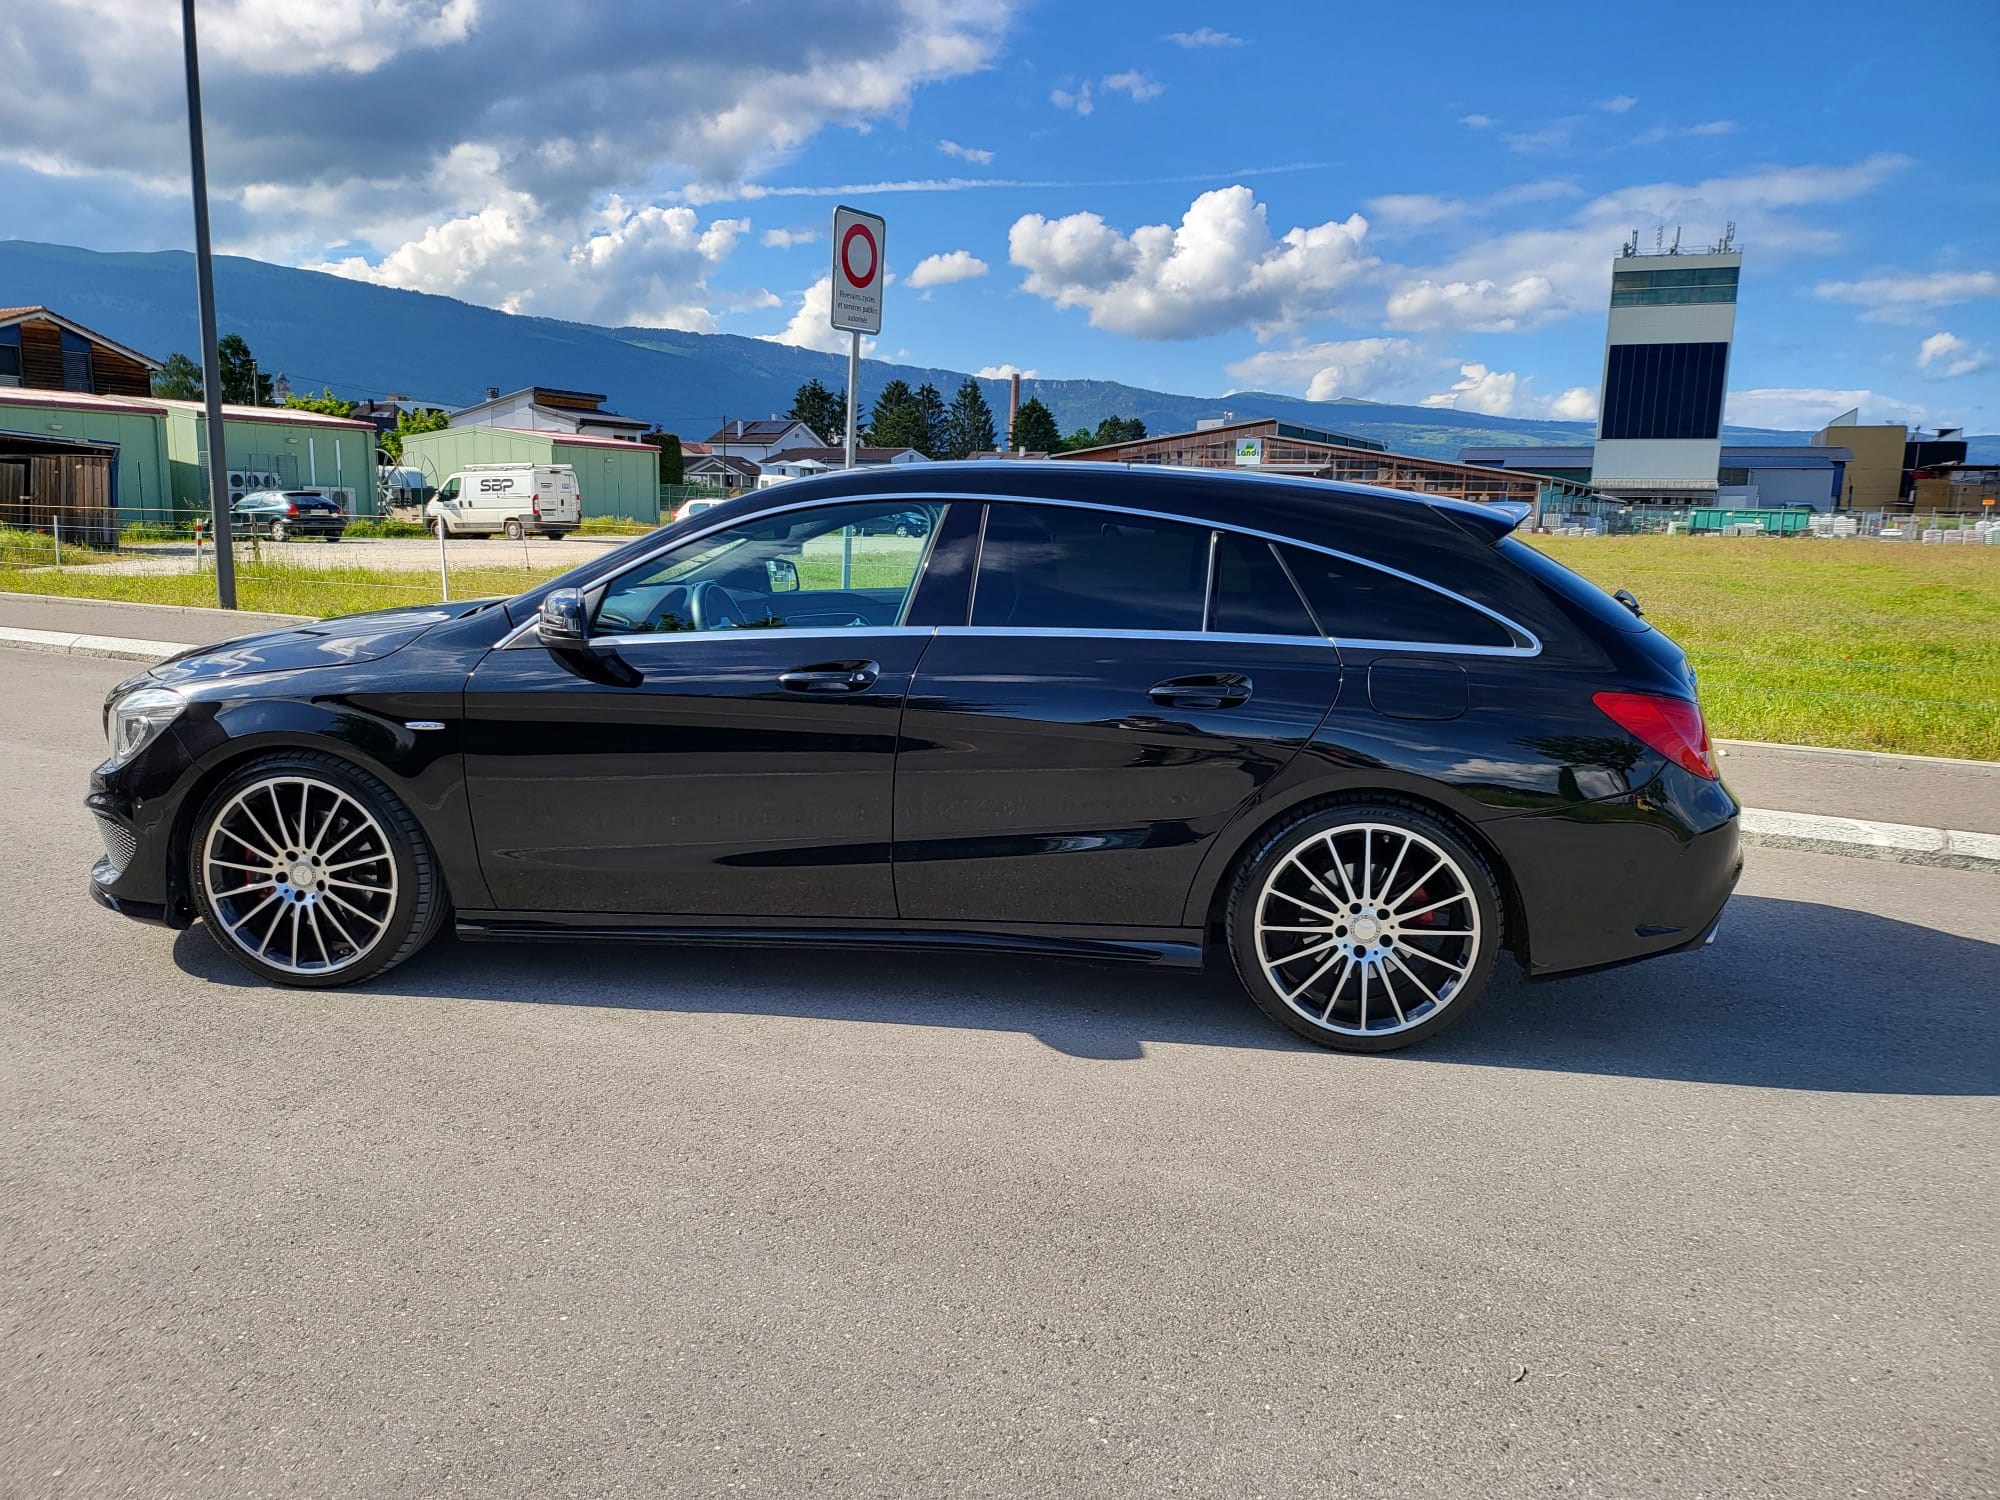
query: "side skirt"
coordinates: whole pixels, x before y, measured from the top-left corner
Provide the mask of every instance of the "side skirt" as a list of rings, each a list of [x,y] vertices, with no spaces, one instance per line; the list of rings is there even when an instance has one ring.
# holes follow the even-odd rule
[[[684,918],[616,914],[461,910],[455,914],[456,936],[467,941],[606,940],[684,945],[842,949],[890,948],[901,951],[1005,953],[1082,960],[1147,963],[1180,968],[1201,968],[1204,952],[1199,929],[1042,928],[1016,927],[975,930],[912,923],[894,927],[857,926],[853,923],[772,922],[692,923]]]

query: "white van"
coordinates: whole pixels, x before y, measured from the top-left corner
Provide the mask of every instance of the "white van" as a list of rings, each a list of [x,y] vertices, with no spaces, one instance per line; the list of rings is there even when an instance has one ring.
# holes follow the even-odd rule
[[[573,466],[566,464],[493,463],[467,465],[448,477],[425,507],[428,529],[450,536],[505,536],[516,539],[531,533],[556,538],[575,530],[581,521],[580,495]]]

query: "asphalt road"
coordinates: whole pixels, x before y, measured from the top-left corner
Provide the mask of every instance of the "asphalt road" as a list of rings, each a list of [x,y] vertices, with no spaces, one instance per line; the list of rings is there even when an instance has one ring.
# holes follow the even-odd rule
[[[1986,1496],[1995,1493],[2000,1047],[2000,882],[1989,876],[1758,850],[1717,945],[1701,954],[1549,985],[1502,982],[1467,1024],[1424,1050],[1369,1060],[1317,1052],[1269,1025],[1221,978],[1026,963],[752,952],[476,947],[447,942],[359,993],[280,992],[251,984],[198,930],[174,937],[97,911],[83,893],[95,841],[78,800],[99,746],[98,695],[129,667],[0,651],[0,1129],[0,1494],[262,1496]]]

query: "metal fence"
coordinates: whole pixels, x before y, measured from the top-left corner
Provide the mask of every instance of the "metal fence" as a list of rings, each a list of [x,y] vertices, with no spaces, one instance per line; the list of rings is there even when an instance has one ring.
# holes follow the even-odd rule
[[[1608,500],[1570,500],[1543,508],[1536,527],[1549,534],[1576,536],[1701,535],[1867,539],[1940,544],[2000,544],[2000,512],[1813,511],[1803,508],[1768,509],[1715,506],[1630,505]]]

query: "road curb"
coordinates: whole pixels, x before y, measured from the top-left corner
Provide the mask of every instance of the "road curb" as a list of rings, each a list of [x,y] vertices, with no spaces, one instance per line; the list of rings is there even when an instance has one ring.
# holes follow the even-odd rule
[[[321,617],[266,611],[233,611],[211,606],[160,604],[126,600],[105,599],[76,595],[45,594],[0,590],[0,601],[99,609],[152,611],[233,619],[242,614],[250,614],[258,618],[283,620],[304,623],[315,621]]]
[[[1941,766],[1977,770],[2000,775],[2000,761],[1930,756],[1837,747],[1808,746],[1776,742],[1717,739],[1713,743],[1721,748],[1725,758],[1733,750],[1740,749],[1877,765],[1895,763],[1916,767]]]
[[[1745,808],[1741,815],[1741,839],[1747,845],[1805,850],[1944,868],[2000,873],[2000,835],[1812,814]],[[190,644],[0,626],[0,646],[67,655],[154,662],[193,648]],[[1838,754],[1863,755],[1871,753],[1847,751]]]
[[[2000,835],[1820,815],[1747,808],[1741,814],[1741,838],[1745,844],[1798,849],[1929,866],[2000,873]]]
[[[138,661],[158,661],[194,648],[185,643],[40,630],[17,627],[0,627],[0,646],[56,654]]]

